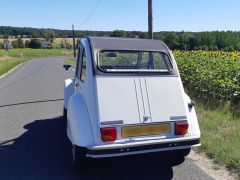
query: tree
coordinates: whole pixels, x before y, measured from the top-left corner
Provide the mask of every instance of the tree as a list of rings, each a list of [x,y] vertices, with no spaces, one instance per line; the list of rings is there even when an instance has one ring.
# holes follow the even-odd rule
[[[113,31],[111,36],[114,37],[124,37],[125,35],[125,31],[121,30],[115,30]]]
[[[0,49],[3,49],[3,43],[0,42]]]
[[[188,39],[187,34],[182,31],[180,35],[178,35],[178,49],[183,50],[187,50],[187,47],[188,43],[187,45]]]
[[[41,48],[41,41],[38,39],[31,39],[28,45],[29,48],[37,49]]]
[[[190,37],[188,40],[189,50],[194,50],[197,45],[197,39],[194,37]]]
[[[165,36],[164,41],[169,47],[170,49],[174,49],[173,50],[178,48],[178,37],[176,33],[172,32],[169,33]]]
[[[22,38],[19,37],[17,40],[18,48],[24,48],[24,43],[22,39]]]
[[[25,42],[25,48],[28,48],[29,46],[29,42],[31,41],[27,40]]]
[[[3,37],[4,39],[8,39],[9,37],[8,33],[7,35],[6,33]]]
[[[18,48],[18,45],[16,40],[12,41],[11,43],[14,48]]]
[[[16,40],[12,41],[12,43],[11,43],[14,48],[24,48],[24,42],[23,41],[20,37]]]
[[[147,37],[147,33],[142,32],[139,34],[139,38],[144,39],[148,38]]]
[[[50,41],[52,44],[55,38],[55,34],[53,30],[48,29],[45,33],[44,35],[44,39],[45,37],[46,41]]]

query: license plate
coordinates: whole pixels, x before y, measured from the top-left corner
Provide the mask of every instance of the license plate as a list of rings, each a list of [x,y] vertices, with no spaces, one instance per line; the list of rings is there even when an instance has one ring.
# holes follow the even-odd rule
[[[122,136],[123,138],[127,137],[142,136],[152,135],[167,134],[171,132],[171,128],[170,123],[166,123],[162,124],[147,125],[135,126],[128,126],[122,127]]]

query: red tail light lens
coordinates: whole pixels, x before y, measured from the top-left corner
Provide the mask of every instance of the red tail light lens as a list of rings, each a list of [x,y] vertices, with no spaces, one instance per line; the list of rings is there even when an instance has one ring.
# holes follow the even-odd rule
[[[114,141],[117,139],[117,129],[113,127],[109,128],[101,128],[101,132],[102,140],[103,142]]]
[[[188,133],[188,129],[189,125],[187,121],[183,121],[185,122],[176,122],[175,127],[176,132],[174,133],[177,135],[184,135]]]

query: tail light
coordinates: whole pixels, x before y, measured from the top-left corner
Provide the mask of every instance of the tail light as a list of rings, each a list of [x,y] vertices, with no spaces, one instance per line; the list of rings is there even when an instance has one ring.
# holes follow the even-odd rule
[[[189,125],[187,121],[183,121],[185,122],[176,122],[175,127],[175,134],[178,135],[184,135],[188,133],[188,129]]]
[[[114,141],[117,139],[117,129],[114,127],[110,127],[112,128],[102,128],[100,129],[101,133],[102,140],[103,142]]]

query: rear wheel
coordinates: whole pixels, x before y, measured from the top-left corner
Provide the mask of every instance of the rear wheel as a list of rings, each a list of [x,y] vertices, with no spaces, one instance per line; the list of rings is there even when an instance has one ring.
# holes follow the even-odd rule
[[[188,155],[190,153],[191,149],[192,148],[187,148],[189,149],[184,149],[174,150],[172,153],[175,155],[173,156],[180,157],[184,157]]]
[[[73,162],[75,167],[78,168],[82,168],[86,167],[87,163],[86,165],[87,161],[86,154],[86,150],[85,148],[74,145],[72,145],[72,160]]]
[[[67,110],[64,106],[63,111],[63,117],[66,121],[67,117]]]

